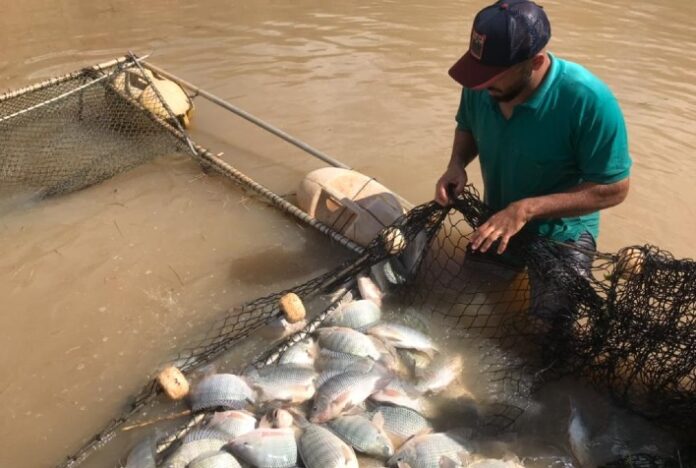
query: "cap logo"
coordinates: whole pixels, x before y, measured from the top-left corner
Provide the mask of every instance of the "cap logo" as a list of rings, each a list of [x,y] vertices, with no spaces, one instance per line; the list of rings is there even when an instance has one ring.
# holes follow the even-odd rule
[[[481,60],[483,53],[483,49],[486,37],[486,35],[480,34],[474,30],[472,30],[470,45],[470,54],[478,60]]]

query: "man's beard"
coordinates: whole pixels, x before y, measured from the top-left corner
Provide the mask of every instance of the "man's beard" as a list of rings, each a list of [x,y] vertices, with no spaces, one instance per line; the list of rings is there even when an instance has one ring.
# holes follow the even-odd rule
[[[490,95],[494,100],[500,103],[510,102],[516,98],[524,91],[530,86],[532,78],[532,70],[530,66],[529,68],[524,70],[524,75],[517,84],[504,94],[497,96]]]

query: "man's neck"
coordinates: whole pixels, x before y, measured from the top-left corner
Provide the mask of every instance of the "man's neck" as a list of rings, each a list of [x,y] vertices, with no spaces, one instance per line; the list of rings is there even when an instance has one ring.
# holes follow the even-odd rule
[[[538,69],[533,71],[529,85],[516,97],[512,100],[508,102],[503,102],[499,103],[500,108],[506,118],[510,118],[515,107],[527,101],[542,84],[546,76],[551,64],[551,60],[547,54],[545,54],[543,63]]]

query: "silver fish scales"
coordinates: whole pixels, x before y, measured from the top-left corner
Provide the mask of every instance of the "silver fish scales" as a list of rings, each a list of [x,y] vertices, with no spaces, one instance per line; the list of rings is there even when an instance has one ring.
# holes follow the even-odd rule
[[[194,389],[191,395],[192,408],[194,412],[199,410],[219,408],[240,409],[255,401],[255,396],[253,391],[243,379],[233,374],[214,374],[201,380]]]
[[[182,444],[164,464],[164,468],[186,468],[189,464],[192,461],[202,454],[214,451],[219,451],[226,443],[225,441],[217,439],[201,439]]]
[[[366,400],[370,395],[384,386],[390,381],[391,377],[385,376],[382,372],[373,370],[367,373],[350,371],[334,376],[327,381],[317,390],[311,410],[311,422],[323,422],[338,416],[341,412],[354,406]]]
[[[329,430],[321,426],[314,424],[310,424],[305,427],[304,431],[299,440],[299,449],[300,455],[304,463],[307,468],[358,468],[358,462],[355,453],[352,448]]]
[[[393,455],[394,451],[393,445],[391,441],[382,429],[383,419],[381,415],[377,415],[375,422],[364,415],[359,415],[341,416],[330,421],[327,424],[332,431],[358,451],[376,457],[386,459]]]
[[[295,466],[297,459],[297,445],[292,428],[270,429],[264,429],[255,430],[236,438],[227,445],[230,451],[245,462],[259,468],[287,468]]]
[[[384,431],[391,436],[396,446],[400,446],[407,439],[415,435],[427,433],[432,431],[430,424],[426,418],[417,411],[409,408],[398,406],[382,405],[378,406],[368,413],[370,415],[377,413],[382,413],[384,421]]]
[[[469,456],[470,451],[458,442],[445,433],[435,433],[416,436],[406,442],[394,455],[388,462],[388,466],[397,466],[398,463],[406,464],[412,467],[425,468],[440,468],[443,460],[450,459],[454,461],[458,461]]]
[[[207,426],[221,431],[229,435],[229,439],[231,439],[251,431],[256,427],[257,420],[250,412],[239,410],[229,410],[231,411],[218,412],[214,413]]]
[[[313,369],[301,366],[268,366],[250,373],[248,377],[252,382],[253,387],[259,391],[258,401],[271,401],[275,400],[296,403],[301,403],[311,398],[315,392],[315,381],[319,375]]]
[[[381,318],[381,311],[378,305],[374,301],[364,299],[341,305],[329,313],[324,322],[325,326],[347,327],[352,329],[361,330],[377,323]]]
[[[332,327],[328,328],[321,328],[317,330],[319,337],[319,346],[337,352],[352,354],[357,356],[366,357],[376,360],[380,359],[380,354],[375,345],[369,337],[355,330],[344,327]]]
[[[200,455],[189,464],[187,468],[242,468],[239,462],[229,452],[221,451],[210,452]]]

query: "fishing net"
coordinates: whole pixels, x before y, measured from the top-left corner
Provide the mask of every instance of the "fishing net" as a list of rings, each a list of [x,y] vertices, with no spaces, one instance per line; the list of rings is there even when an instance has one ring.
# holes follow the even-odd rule
[[[493,436],[509,431],[527,410],[531,396],[544,384],[567,375],[581,376],[625,407],[668,429],[686,445],[696,439],[696,262],[676,259],[654,246],[633,246],[609,255],[582,246],[563,244],[525,234],[517,236],[508,249],[519,262],[506,264],[494,255],[474,254],[467,249],[472,231],[492,214],[471,187],[446,209],[433,203],[419,205],[380,233],[356,258],[311,281],[229,310],[209,331],[169,361],[190,377],[206,365],[229,355],[232,369],[274,364],[282,352],[318,327],[333,304],[355,289],[356,276],[369,273],[382,278],[390,307],[405,316],[425,318],[456,338],[470,342],[485,377],[497,390],[486,398],[471,425],[478,434]],[[133,60],[119,60],[107,66],[92,68],[0,97],[0,195],[7,198],[26,193],[41,197],[69,193],[99,182],[159,156],[186,151],[215,166],[202,149],[191,143],[179,122],[154,90],[146,92],[153,82]],[[282,314],[278,301],[289,290],[301,296],[310,314],[306,326],[291,336],[270,344],[262,354],[233,359],[240,345]],[[64,462],[63,466],[74,466],[114,437],[117,429],[154,402],[162,400],[158,386],[149,382],[124,411]],[[679,452],[691,456],[687,461],[635,454],[618,461],[623,466],[687,466],[694,453]],[[200,415],[160,440],[161,452],[171,448],[200,419]],[[255,185],[230,170],[218,171],[250,187]],[[283,201],[261,188],[256,190],[280,206]],[[311,224],[298,210],[286,206],[285,211]],[[313,226],[331,235],[331,229],[314,222]]]
[[[94,67],[25,89],[0,95],[0,173],[0,195],[4,198],[28,195],[40,198],[68,193],[95,184],[160,156],[182,151],[186,146],[182,140],[166,130],[167,110],[133,60],[123,60],[104,67]]]

